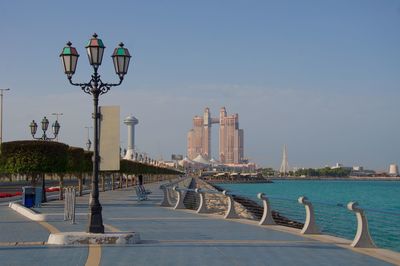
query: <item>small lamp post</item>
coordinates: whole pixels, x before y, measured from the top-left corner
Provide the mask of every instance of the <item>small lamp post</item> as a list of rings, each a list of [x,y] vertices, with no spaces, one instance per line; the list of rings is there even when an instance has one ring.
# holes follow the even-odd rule
[[[57,120],[52,124],[52,129],[54,136],[55,137],[48,137],[46,133],[48,129],[49,124],[49,120],[45,117],[44,117],[41,122],[41,128],[43,132],[42,136],[40,137],[35,137],[37,130],[38,126],[37,124],[33,119],[29,126],[30,128],[31,134],[33,138],[38,140],[47,141],[53,140],[57,138],[60,129],[60,125]],[[42,174],[42,202],[46,202],[47,200],[45,186],[45,174]]]
[[[1,106],[0,109],[1,113],[0,116],[0,154],[1,152],[1,145],[3,141],[3,95],[4,91],[8,91],[11,89],[7,88],[5,89],[0,89],[0,102]]]
[[[115,48],[112,57],[116,74],[119,76],[119,83],[114,84],[108,83],[103,83],[98,73],[98,69],[102,62],[105,47],[101,39],[99,39],[97,34],[94,34],[87,44],[86,48],[89,61],[93,68],[93,73],[89,82],[85,83],[75,83],[71,80],[75,72],[79,55],[75,47],[71,47],[72,43],[68,42],[61,52],[60,56],[62,60],[64,71],[71,85],[80,87],[84,92],[93,96],[94,108],[93,116],[94,122],[94,134],[93,143],[94,141],[93,170],[92,187],[90,203],[90,209],[88,231],[90,233],[104,233],[104,227],[102,217],[102,208],[99,201],[99,191],[98,187],[99,169],[99,141],[98,137],[99,133],[99,118],[98,106],[99,96],[108,92],[112,87],[120,85],[127,73],[131,56],[130,55],[128,49],[124,48],[123,42],[119,44],[119,47]]]

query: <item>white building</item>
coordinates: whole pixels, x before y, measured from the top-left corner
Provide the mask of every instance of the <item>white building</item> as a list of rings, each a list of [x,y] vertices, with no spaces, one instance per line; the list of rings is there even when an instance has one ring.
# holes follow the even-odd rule
[[[397,176],[399,175],[398,166],[397,164],[390,164],[389,167],[389,175],[392,176]]]

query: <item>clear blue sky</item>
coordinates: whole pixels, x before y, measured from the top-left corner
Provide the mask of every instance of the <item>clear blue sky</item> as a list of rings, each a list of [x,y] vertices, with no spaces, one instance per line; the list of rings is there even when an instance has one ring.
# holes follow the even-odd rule
[[[81,54],[74,80],[87,81],[91,70],[87,61],[84,46],[93,32],[98,33],[107,47],[100,72],[105,81],[116,81],[110,56],[114,47],[122,40],[133,55],[131,67],[124,83],[102,97],[100,103],[104,105],[120,105],[122,118],[131,113],[139,119],[136,143],[140,150],[148,152],[151,156],[169,158],[171,153],[186,154],[186,135],[192,124],[192,117],[203,112],[204,107],[209,106],[215,116],[221,106],[226,106],[228,113],[240,113],[240,125],[245,131],[245,154],[259,165],[279,168],[283,143],[288,145],[289,166],[317,167],[340,162],[346,165],[362,165],[368,168],[385,170],[391,162],[400,163],[400,108],[398,104],[400,93],[400,2],[396,0],[271,1],[68,1],[0,1],[0,88],[12,88],[4,97],[4,140],[30,139],[28,125],[32,119],[39,120],[44,116],[56,112],[65,113],[60,119],[62,141],[74,146],[83,146],[86,141],[85,125],[91,125],[92,102],[90,96],[69,85],[62,71],[59,55],[66,42],[70,40]],[[126,145],[126,127],[121,125],[122,145]],[[217,128],[214,128],[214,155],[216,151]]]

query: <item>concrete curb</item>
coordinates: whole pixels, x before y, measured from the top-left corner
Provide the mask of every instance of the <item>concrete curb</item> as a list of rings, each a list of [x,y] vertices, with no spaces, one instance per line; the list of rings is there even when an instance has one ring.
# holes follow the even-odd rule
[[[16,202],[10,202],[9,205],[9,207],[15,211],[31,220],[36,221],[45,221],[46,219],[46,215],[44,214],[39,214],[35,212],[28,208],[27,208],[20,204]]]
[[[64,232],[60,233],[51,233],[48,239],[47,244],[54,245],[73,245],[106,244],[126,245],[127,244],[136,244],[140,243],[140,237],[139,233],[133,232],[108,232],[103,234],[99,234],[82,232]]]

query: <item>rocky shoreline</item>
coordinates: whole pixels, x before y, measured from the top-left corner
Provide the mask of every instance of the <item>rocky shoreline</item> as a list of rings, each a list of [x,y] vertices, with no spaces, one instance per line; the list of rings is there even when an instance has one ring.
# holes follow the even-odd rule
[[[236,195],[233,195],[234,203],[235,210],[239,217],[241,218],[259,221],[263,214],[263,207],[256,202],[248,198]],[[205,193],[205,201],[207,208],[210,213],[215,213],[223,215],[225,214],[227,206],[228,205],[226,196],[219,194],[215,194]],[[281,215],[277,211],[272,211],[273,217],[276,224],[295,228],[300,229],[302,228],[304,224],[299,222],[293,221]],[[198,178],[193,178],[191,183],[189,186],[190,189],[200,188],[205,190],[224,191],[221,187]],[[184,203],[186,207],[193,210],[197,208],[199,204],[199,196],[194,192],[187,192],[185,196]]]
[[[205,181],[212,184],[216,183],[225,184],[233,184],[250,183],[248,184],[257,183],[273,183],[273,181],[269,179],[246,179],[228,180],[215,179],[212,179]]]

